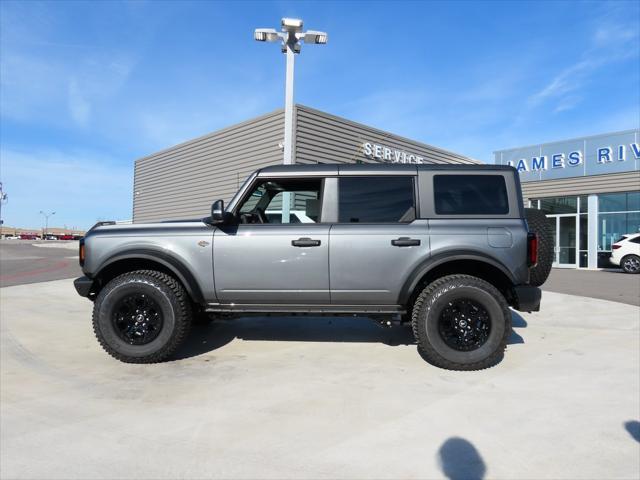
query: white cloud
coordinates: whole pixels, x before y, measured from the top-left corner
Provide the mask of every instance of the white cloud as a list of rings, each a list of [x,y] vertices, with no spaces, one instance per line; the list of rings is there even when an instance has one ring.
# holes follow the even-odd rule
[[[588,82],[591,76],[610,64],[638,57],[640,53],[640,40],[637,25],[626,20],[609,18],[607,23],[598,27],[592,36],[590,45],[582,54],[579,59],[555,75],[550,82],[529,97],[528,102],[529,107],[533,108],[545,102],[556,101],[555,111],[561,111],[576,107],[580,100],[578,96],[572,94],[582,89]],[[566,97],[572,95],[572,99]]]

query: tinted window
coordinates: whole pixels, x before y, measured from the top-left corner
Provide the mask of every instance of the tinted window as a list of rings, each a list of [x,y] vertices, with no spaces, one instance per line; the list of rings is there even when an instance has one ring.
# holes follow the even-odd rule
[[[636,237],[630,240],[629,241],[633,243],[640,244],[640,237]]]
[[[415,219],[414,185],[412,177],[395,176],[391,177],[376,177],[347,177],[339,179],[339,222],[344,223],[376,223],[409,222]]]
[[[500,175],[434,175],[434,184],[435,208],[437,214],[447,215],[452,214],[481,215],[492,215],[507,214],[509,210],[508,199],[504,177]]]

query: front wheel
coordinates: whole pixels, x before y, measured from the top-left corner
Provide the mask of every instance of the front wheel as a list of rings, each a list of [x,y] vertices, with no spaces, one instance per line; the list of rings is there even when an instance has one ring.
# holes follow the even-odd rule
[[[622,269],[625,273],[636,274],[640,273],[640,257],[633,255],[627,255],[622,259],[621,264]]]
[[[493,366],[501,359],[511,332],[511,314],[503,295],[494,286],[483,280],[469,275],[451,275],[439,279],[427,286],[416,299],[412,313],[412,327],[420,351],[429,363],[445,369],[456,370],[479,370]]]
[[[121,361],[128,363],[149,363],[160,362],[174,353],[187,336],[191,322],[191,307],[186,292],[180,283],[172,277],[164,273],[150,270],[141,270],[123,274],[110,281],[99,293],[94,304],[93,321],[94,332],[100,344],[108,354]]]

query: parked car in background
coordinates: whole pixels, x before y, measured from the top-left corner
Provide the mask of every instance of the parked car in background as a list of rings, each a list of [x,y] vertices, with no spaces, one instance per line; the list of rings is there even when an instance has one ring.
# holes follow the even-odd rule
[[[22,240],[35,240],[39,238],[37,235],[33,234],[22,234],[18,237]]]
[[[21,238],[19,236],[11,235],[13,236],[8,236],[4,237],[5,239],[10,240],[16,240]]]
[[[63,234],[65,235],[60,235],[58,239],[61,240],[74,240],[74,236],[73,235]]]
[[[620,266],[625,273],[637,274],[640,273],[640,233],[622,235],[622,237],[612,244],[612,251],[610,261],[615,265]]]

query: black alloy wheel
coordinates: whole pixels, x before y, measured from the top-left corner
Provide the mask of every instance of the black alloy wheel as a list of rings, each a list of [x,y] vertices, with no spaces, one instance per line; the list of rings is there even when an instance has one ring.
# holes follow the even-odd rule
[[[124,297],[119,300],[114,307],[112,318],[114,329],[120,338],[131,345],[144,345],[153,341],[161,331],[164,321],[161,308],[152,298],[143,293],[135,293]]]
[[[465,352],[476,350],[486,343],[491,331],[491,320],[489,312],[479,303],[475,301],[467,299],[459,299],[451,302],[442,311],[439,318],[438,330],[441,337],[448,346],[455,350]]]

